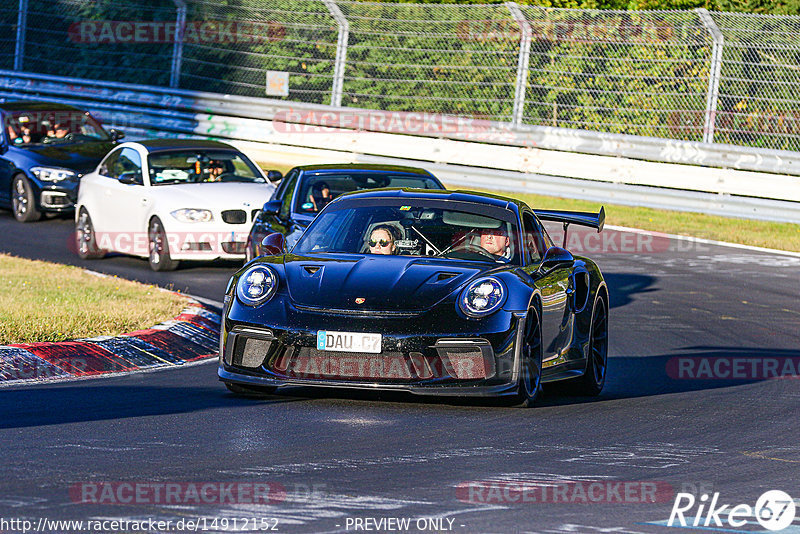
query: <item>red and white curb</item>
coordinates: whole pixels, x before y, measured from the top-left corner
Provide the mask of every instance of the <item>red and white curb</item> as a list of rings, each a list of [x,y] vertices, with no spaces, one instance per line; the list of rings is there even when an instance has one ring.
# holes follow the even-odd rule
[[[106,336],[62,342],[46,342],[0,346],[0,387],[14,384],[96,377],[113,373],[126,373],[178,366],[201,361],[218,355],[220,328],[220,315],[194,299],[190,299],[185,309],[174,319],[149,328],[114,337]]]

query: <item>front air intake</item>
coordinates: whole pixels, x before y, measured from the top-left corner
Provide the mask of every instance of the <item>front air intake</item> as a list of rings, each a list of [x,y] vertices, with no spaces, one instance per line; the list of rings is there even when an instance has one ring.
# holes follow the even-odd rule
[[[271,340],[249,338],[239,337],[236,341],[232,357],[232,364],[235,366],[254,369],[261,366],[268,352],[272,342]]]
[[[225,223],[232,224],[245,224],[247,221],[247,212],[243,210],[227,210],[222,212],[222,218]]]

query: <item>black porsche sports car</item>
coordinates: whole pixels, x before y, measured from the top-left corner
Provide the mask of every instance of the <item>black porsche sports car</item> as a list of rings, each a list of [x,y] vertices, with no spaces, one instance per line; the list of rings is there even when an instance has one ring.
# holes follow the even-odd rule
[[[501,396],[526,407],[534,404],[542,382],[563,381],[577,394],[597,395],[603,387],[607,370],[608,290],[597,264],[554,245],[540,221],[545,220],[587,226],[602,230],[605,214],[533,210],[520,201],[478,193],[408,189],[384,189],[345,194],[326,205],[289,252],[282,233],[269,234],[261,245],[268,254],[251,261],[232,277],[225,293],[218,376],[232,392],[244,395],[268,394],[283,385],[322,386],[398,390],[424,395]]]

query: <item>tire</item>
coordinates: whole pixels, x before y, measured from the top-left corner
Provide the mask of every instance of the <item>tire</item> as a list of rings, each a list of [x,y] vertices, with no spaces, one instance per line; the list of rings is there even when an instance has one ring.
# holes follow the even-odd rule
[[[236,384],[225,382],[226,388],[232,393],[237,396],[251,398],[260,398],[270,396],[276,391],[277,387],[259,386],[255,386]]]
[[[16,175],[12,182],[12,210],[16,220],[24,223],[38,221],[41,217],[41,213],[37,207],[36,202],[31,185],[26,177],[22,175]]]
[[[564,382],[566,391],[572,394],[582,396],[598,396],[603,389],[607,372],[608,338],[608,305],[604,296],[600,296],[596,299],[591,319],[590,328],[588,354],[585,371],[582,376]]]
[[[89,260],[102,258],[105,254],[97,245],[96,236],[90,216],[88,212],[85,208],[81,208],[79,214],[76,224],[75,236],[76,240],[76,250],[79,257],[85,260]]]
[[[523,408],[533,407],[541,391],[542,362],[543,356],[540,316],[536,307],[531,307],[528,312],[525,322],[523,338],[523,346],[521,350],[521,358],[520,375],[517,394],[514,399],[514,404]]]
[[[171,271],[176,269],[179,262],[171,259],[167,237],[161,221],[155,216],[149,224],[148,233],[148,248],[149,252],[148,259],[151,269],[158,272]]]

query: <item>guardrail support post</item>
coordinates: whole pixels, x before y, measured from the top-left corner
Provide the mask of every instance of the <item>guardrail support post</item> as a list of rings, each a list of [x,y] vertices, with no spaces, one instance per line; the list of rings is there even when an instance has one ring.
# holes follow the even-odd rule
[[[176,7],[176,26],[174,34],[173,50],[170,77],[170,88],[178,88],[182,61],[183,47],[186,23],[186,14],[187,8],[184,0],[173,0]]]
[[[529,61],[531,44],[532,30],[519,5],[514,2],[506,2],[505,5],[520,28],[520,45],[518,61],[512,117],[512,126],[515,127],[521,124],[523,120],[526,87],[529,73]]]
[[[14,63],[14,71],[21,71],[23,68],[27,20],[28,4],[28,0],[19,0],[18,17],[16,31],[16,41]]]
[[[724,42],[724,37],[711,15],[706,9],[699,8],[695,10],[701,21],[708,31],[712,38],[713,42],[707,95],[705,120],[703,134],[703,143],[714,143],[714,138],[715,124],[717,112],[717,108]]]
[[[334,0],[323,0],[332,17],[336,20],[338,27],[337,47],[333,78],[331,100],[331,106],[341,107],[342,103],[343,83],[346,61],[347,50],[349,38],[349,23]]]

